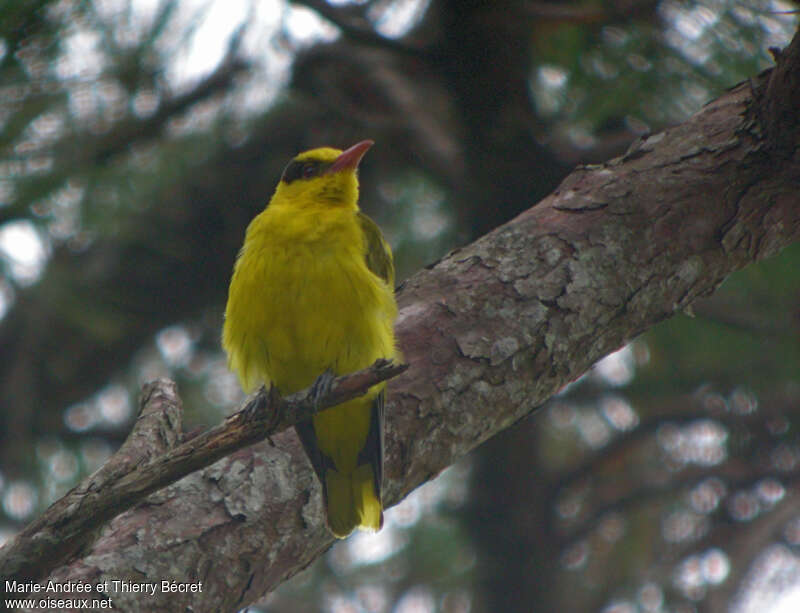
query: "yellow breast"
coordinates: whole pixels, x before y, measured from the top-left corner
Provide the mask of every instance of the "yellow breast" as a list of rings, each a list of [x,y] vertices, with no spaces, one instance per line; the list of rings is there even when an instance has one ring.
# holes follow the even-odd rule
[[[223,346],[228,354],[231,367],[238,373],[244,388],[249,391],[261,383],[274,383],[282,394],[287,394],[305,388],[320,374],[329,368],[340,375],[366,367],[380,357],[393,357],[395,353],[392,326],[396,311],[392,288],[368,269],[364,257],[364,238],[352,209],[315,207],[301,210],[270,206],[251,222],[231,283],[223,333]]]

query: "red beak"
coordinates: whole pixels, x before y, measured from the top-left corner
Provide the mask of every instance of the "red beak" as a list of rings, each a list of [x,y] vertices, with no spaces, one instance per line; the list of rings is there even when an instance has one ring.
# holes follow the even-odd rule
[[[354,145],[341,153],[334,161],[327,171],[327,173],[333,173],[345,170],[355,170],[358,166],[362,158],[367,151],[375,142],[371,140],[364,140]]]

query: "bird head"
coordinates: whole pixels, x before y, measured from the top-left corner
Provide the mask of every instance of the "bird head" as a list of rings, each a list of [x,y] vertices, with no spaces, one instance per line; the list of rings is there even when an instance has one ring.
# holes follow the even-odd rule
[[[357,169],[362,157],[373,144],[372,140],[364,140],[343,151],[333,148],[319,148],[300,153],[285,168],[272,201],[279,202],[290,206],[299,207],[319,205],[352,207],[357,209],[358,189]]]

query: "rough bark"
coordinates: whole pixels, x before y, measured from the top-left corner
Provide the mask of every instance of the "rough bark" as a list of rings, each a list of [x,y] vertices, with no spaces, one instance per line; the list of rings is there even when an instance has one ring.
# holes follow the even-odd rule
[[[788,116],[784,131],[764,127],[768,72],[731,90],[680,126],[636,142],[626,155],[602,165],[576,169],[549,197],[505,225],[409,279],[399,291],[398,339],[410,369],[388,386],[385,500],[390,506],[483,441],[522,418],[606,354],[715,289],[729,273],[800,238],[800,151],[796,117]],[[274,446],[261,443],[242,450],[150,496],[138,506],[112,520],[90,551],[50,575],[56,581],[202,582],[202,594],[108,592],[116,609],[159,611],[240,609],[308,565],[334,541],[325,528],[318,485],[293,432],[274,437]],[[770,97],[797,95],[783,90],[786,79],[770,86]]]

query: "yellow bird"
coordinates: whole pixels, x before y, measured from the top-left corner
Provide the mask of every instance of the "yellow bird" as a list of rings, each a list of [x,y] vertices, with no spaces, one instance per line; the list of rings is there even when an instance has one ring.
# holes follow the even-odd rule
[[[225,315],[222,342],[231,369],[237,372],[244,390],[250,392],[260,384],[274,385],[283,396],[306,388],[327,370],[341,376],[369,366],[378,358],[392,359],[396,354],[393,326],[397,311],[394,295],[394,270],[392,254],[377,225],[359,210],[357,169],[361,159],[374,142],[366,140],[344,151],[332,148],[318,148],[300,154],[288,164],[267,207],[251,221],[234,268]],[[295,427],[322,487],[329,529],[337,538],[344,538],[355,528],[376,531],[382,526],[383,424],[384,384],[373,386],[366,395],[315,415],[312,421]]]

